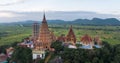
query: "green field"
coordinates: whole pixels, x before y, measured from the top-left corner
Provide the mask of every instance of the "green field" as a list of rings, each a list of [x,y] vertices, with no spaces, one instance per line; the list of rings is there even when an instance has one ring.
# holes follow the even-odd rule
[[[120,26],[87,26],[73,25],[73,29],[76,35],[77,39],[77,41],[80,41],[80,39],[84,34],[88,34],[92,37],[98,36],[104,41],[106,41],[113,45],[116,44],[120,44]],[[0,45],[5,45],[10,44],[16,42],[21,42],[24,38],[29,36],[32,35],[32,28],[31,26],[23,27],[25,26],[11,25],[0,25]],[[66,35],[68,32],[70,25],[49,25],[50,30],[53,31],[55,32],[53,33],[57,36],[61,36],[59,35],[64,34]]]

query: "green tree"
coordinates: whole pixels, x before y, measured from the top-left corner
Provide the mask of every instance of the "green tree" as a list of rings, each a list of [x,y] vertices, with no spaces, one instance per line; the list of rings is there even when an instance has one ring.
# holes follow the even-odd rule
[[[99,59],[96,57],[94,58],[93,59],[92,63],[98,63]]]
[[[13,62],[20,63],[32,63],[32,50],[26,47],[21,47],[17,46],[14,51],[11,59],[12,59]]]
[[[62,52],[64,47],[62,46],[62,42],[56,41],[57,42],[53,42],[51,45],[51,48],[54,48],[56,53],[60,52],[61,50]]]

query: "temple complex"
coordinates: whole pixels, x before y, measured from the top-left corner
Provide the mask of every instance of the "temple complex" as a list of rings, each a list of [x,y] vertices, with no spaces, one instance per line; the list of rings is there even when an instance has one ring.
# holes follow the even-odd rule
[[[50,50],[50,51],[54,50],[54,49],[50,47],[52,42],[55,42],[57,40],[64,43],[62,44],[68,47],[68,48],[72,48],[77,49],[76,44],[78,43],[76,39],[76,35],[75,35],[71,24],[71,27],[69,29],[68,34],[66,35],[63,34],[56,39],[56,37],[53,32],[49,30],[45,15],[44,13],[43,18],[41,25],[39,27],[39,24],[35,22],[33,25],[33,32],[32,36],[31,36],[27,38],[25,38],[23,42],[18,44],[19,45],[24,47],[28,47],[32,49],[33,57],[34,60],[40,58],[40,59],[44,59],[45,57],[46,50]],[[79,48],[90,49],[92,49],[94,45],[94,43],[97,44],[99,44],[95,46],[97,47],[98,47],[100,46],[97,46],[101,44],[101,39],[100,41],[99,37],[95,37],[94,40],[87,34],[82,37],[80,42],[79,43],[83,45]]]

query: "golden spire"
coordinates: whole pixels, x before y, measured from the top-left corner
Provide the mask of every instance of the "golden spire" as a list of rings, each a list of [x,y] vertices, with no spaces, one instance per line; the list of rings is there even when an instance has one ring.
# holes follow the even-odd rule
[[[67,35],[67,41],[73,41],[71,42],[76,43],[76,37],[72,28],[72,24]]]
[[[38,39],[37,42],[39,45],[40,43],[40,47],[45,48],[50,48],[50,45],[52,41],[50,32],[48,26],[45,15],[45,14],[44,12],[43,19],[43,20],[40,26]]]
[[[42,23],[47,23],[45,15],[45,11],[43,15],[43,19]]]

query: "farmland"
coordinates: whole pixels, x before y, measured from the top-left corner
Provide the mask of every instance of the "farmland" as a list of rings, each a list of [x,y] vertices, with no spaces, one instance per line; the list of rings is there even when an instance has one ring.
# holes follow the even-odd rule
[[[73,25],[73,29],[77,39],[77,41],[80,41],[80,39],[83,35],[88,34],[92,37],[95,38],[93,37],[98,36],[102,39],[100,40],[106,41],[113,45],[118,44],[120,44],[120,26],[89,26],[85,25],[87,26],[77,25]],[[29,26],[11,25],[0,25],[0,45],[6,45],[16,42],[20,42],[26,37],[30,37],[28,36],[32,35],[32,27],[31,25]],[[68,33],[70,25],[49,25],[49,29],[54,32],[55,36],[61,36],[59,35],[64,34],[66,35]]]

